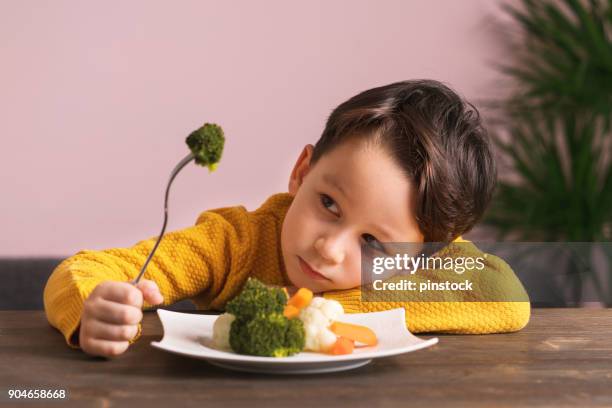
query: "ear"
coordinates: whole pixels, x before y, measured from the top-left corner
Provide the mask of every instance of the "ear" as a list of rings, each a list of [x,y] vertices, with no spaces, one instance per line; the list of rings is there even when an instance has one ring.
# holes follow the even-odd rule
[[[299,157],[295,165],[291,174],[288,187],[290,194],[295,195],[303,182],[304,177],[307,175],[310,170],[310,162],[314,145],[308,143],[304,148]]]

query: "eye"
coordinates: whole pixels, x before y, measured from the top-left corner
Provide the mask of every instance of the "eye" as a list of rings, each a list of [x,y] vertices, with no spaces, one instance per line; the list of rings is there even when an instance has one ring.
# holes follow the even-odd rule
[[[323,207],[329,210],[333,213],[337,215],[337,211],[334,211],[330,210],[331,205],[332,206],[336,206],[336,204],[333,199],[331,199],[328,195],[324,194],[320,194],[320,200]]]
[[[379,251],[381,252],[385,252],[385,248],[382,245],[375,237],[370,234],[364,234],[363,237],[367,244],[374,249]]]

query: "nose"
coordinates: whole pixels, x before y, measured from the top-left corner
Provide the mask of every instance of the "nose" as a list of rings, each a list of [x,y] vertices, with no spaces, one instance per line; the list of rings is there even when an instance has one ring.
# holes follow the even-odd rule
[[[329,236],[327,237],[319,237],[315,242],[314,246],[321,256],[323,258],[327,261],[337,264],[343,263],[344,257],[344,251],[342,247],[342,243],[340,237],[333,237]]]

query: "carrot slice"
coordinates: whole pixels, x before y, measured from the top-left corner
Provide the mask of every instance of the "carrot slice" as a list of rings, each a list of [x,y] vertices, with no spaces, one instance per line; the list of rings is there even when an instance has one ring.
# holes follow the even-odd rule
[[[292,319],[300,315],[300,309],[292,305],[286,305],[284,308],[283,315],[289,319]]]
[[[336,341],[330,350],[330,353],[334,355],[340,355],[351,354],[354,349],[354,341],[345,337],[340,336]]]
[[[306,288],[300,288],[287,302],[288,305],[292,305],[299,309],[305,308],[309,305],[313,297],[313,292]]]
[[[331,324],[329,329],[334,333],[339,336],[345,337],[354,341],[358,342],[363,343],[369,346],[373,346],[377,344],[377,338],[375,333],[369,327],[348,323],[340,322],[336,321]]]

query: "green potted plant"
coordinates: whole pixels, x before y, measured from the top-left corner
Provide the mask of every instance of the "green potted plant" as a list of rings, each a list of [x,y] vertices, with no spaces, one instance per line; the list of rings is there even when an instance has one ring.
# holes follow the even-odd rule
[[[501,239],[511,238],[524,241],[555,241],[588,242],[611,241],[612,234],[612,0],[588,1],[571,0],[549,1],[523,0],[518,6],[505,5],[505,9],[520,29],[521,41],[516,51],[516,64],[502,66],[503,73],[513,80],[516,87],[509,99],[498,105],[506,137],[494,132],[494,138],[502,158],[513,170],[514,180],[500,179],[491,207],[485,216],[484,223],[495,227]],[[570,264],[566,280],[573,288],[572,302],[580,303],[583,285],[590,279],[602,303],[612,306],[612,275],[607,277],[608,288],[603,287],[602,280],[588,262],[584,266]],[[612,265],[611,244],[601,245],[607,255],[608,265]]]

